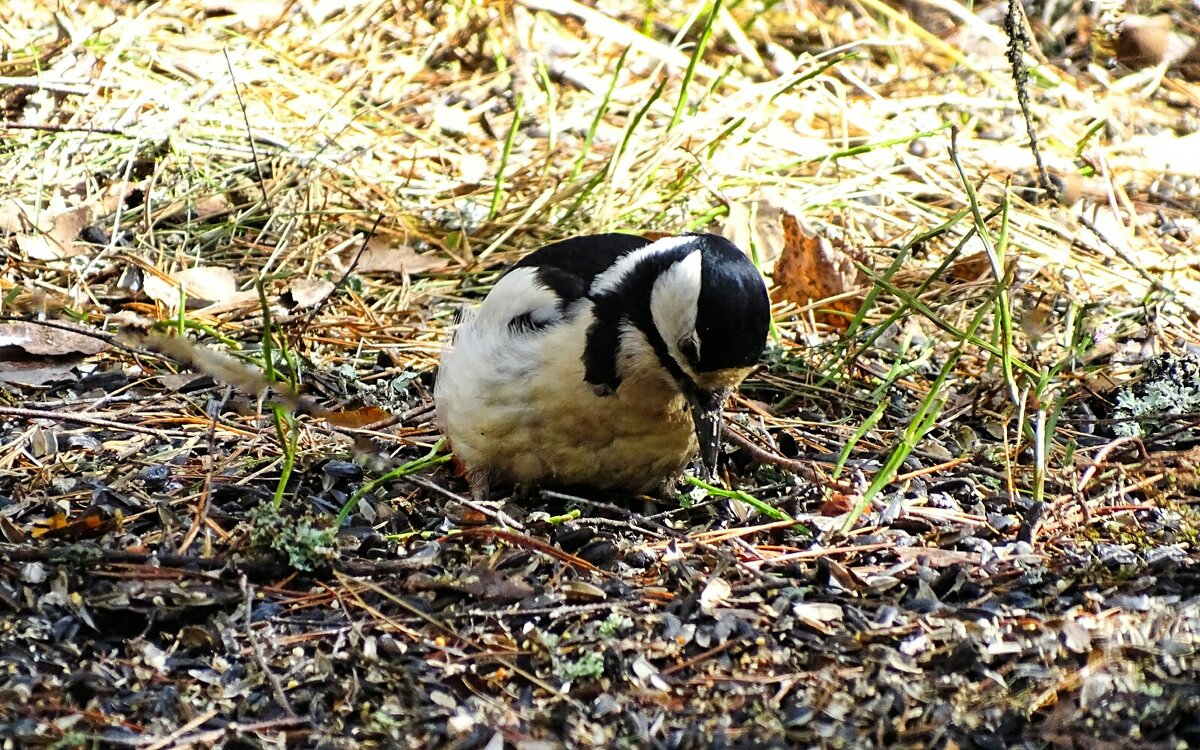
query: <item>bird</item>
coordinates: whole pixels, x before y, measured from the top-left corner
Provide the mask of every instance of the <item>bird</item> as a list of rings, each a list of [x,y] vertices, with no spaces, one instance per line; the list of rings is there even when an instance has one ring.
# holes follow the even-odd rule
[[[689,233],[653,240],[633,234],[609,233],[573,237],[541,247],[509,267],[475,310],[461,310],[457,326],[441,353],[434,388],[436,420],[468,481],[473,499],[487,499],[494,485],[584,487],[602,491],[649,493],[663,489],[699,456],[707,477],[714,476],[720,446],[721,408],[728,395],[757,365],[766,345],[771,305],[763,277],[748,256],[729,240],[714,234]]]

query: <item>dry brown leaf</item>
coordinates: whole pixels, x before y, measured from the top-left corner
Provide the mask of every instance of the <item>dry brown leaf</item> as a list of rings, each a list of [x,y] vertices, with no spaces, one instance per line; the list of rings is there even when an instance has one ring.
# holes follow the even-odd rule
[[[14,199],[0,201],[0,229],[15,234],[27,233],[31,228],[30,213],[27,208]],[[50,226],[43,226],[42,231],[48,230]]]
[[[1186,80],[1194,82],[1200,81],[1200,42],[1197,42],[1183,58],[1178,65],[1178,69],[1181,76]]]
[[[819,509],[819,513],[824,516],[834,517],[849,513],[854,507],[856,498],[840,493],[831,493],[829,498],[823,502]]]
[[[1122,64],[1132,69],[1136,69],[1157,65],[1161,63],[1173,63],[1187,55],[1191,45],[1187,39],[1174,31],[1174,21],[1170,16],[1165,14],[1150,17],[1129,14],[1124,17],[1117,41],[1117,57]]]
[[[781,217],[783,210],[780,206],[766,199],[755,202],[747,201],[731,201],[728,215],[720,234],[748,253],[754,246],[762,269],[769,274],[782,251],[784,239]]]
[[[798,219],[788,211],[782,213],[783,248],[772,275],[778,296],[803,306],[843,294],[858,287],[860,274],[851,257],[824,238],[804,231]],[[857,311],[862,297],[857,294],[851,298],[837,299],[821,306],[850,315]],[[818,312],[814,313],[817,321],[842,329],[848,328],[850,318],[834,312]]]
[[[69,519],[66,513],[59,512],[35,525],[31,530],[31,536],[35,538],[76,540],[95,538],[119,527],[123,521],[121,511],[112,512],[100,507],[92,506],[76,519]]]
[[[334,411],[325,414],[325,419],[331,424],[342,427],[353,428],[359,428],[385,420],[393,416],[390,412],[374,406],[370,406],[357,409]]]
[[[227,213],[231,208],[231,204],[227,195],[223,194],[216,194],[197,200],[192,207],[193,214],[195,221],[203,221],[214,216]]]
[[[333,291],[336,285],[332,282],[324,279],[296,279],[291,284],[289,288],[282,296],[284,303],[289,304],[298,310],[314,306],[325,300]]]
[[[386,239],[376,238],[369,242],[355,266],[355,272],[362,273],[385,272],[410,275],[433,271],[444,270],[450,266],[448,260],[433,252],[419,253],[409,245],[391,246]],[[345,262],[353,261],[352,253]]]
[[[10,347],[19,349],[31,356],[60,356],[76,354],[91,355],[107,349],[108,344],[101,339],[78,332],[71,331],[27,321],[14,321],[0,324],[0,348]]]
[[[950,278],[960,282],[974,282],[982,279],[991,272],[991,264],[987,252],[979,251],[969,255],[960,257],[954,261],[949,270]]]
[[[180,301],[180,287],[184,290],[189,306],[199,306],[230,301],[238,292],[236,276],[229,268],[198,266],[179,271],[165,278],[147,273],[143,283],[143,290],[147,296],[171,310],[177,309]]]
[[[16,238],[17,247],[30,259],[45,261],[65,258],[80,254],[83,250],[74,243],[81,231],[91,222],[91,209],[87,205],[66,210],[54,216],[48,231],[19,234]]]

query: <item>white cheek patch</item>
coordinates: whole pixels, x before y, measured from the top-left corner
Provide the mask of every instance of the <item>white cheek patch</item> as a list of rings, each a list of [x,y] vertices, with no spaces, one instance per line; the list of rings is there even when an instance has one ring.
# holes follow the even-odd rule
[[[701,287],[702,254],[697,250],[669,267],[655,281],[651,294],[650,307],[653,323],[666,344],[671,356],[688,375],[695,374],[686,359],[680,352],[679,345],[682,340],[695,337],[698,303]],[[696,339],[697,353],[701,343]]]
[[[651,257],[671,251],[696,240],[693,237],[670,237],[659,240],[644,247],[621,256],[613,265],[600,274],[596,276],[590,288],[590,294],[593,296],[612,291],[631,270]]]

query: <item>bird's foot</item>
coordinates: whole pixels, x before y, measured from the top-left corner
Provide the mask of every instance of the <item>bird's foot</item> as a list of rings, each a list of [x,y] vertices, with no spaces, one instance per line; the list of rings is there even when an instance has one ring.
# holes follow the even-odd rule
[[[472,501],[479,502],[487,502],[490,498],[490,484],[486,474],[478,473],[473,473],[468,479]]]

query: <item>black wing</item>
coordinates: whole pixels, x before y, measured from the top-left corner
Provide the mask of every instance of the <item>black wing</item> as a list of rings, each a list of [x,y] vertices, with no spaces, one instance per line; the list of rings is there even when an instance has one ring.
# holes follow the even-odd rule
[[[539,282],[551,290],[559,299],[559,312],[566,316],[568,307],[577,300],[587,297],[596,277],[608,270],[622,256],[651,244],[651,240],[635,235],[615,233],[574,237],[542,247],[515,264],[512,268],[536,268]],[[617,366],[621,322],[626,311],[622,309],[620,296],[610,293],[595,301],[605,309],[596,309],[597,317],[589,329],[583,356],[586,382],[593,386],[598,394],[606,395],[614,392],[620,383]],[[530,321],[520,320],[513,323],[531,329]]]
[[[621,256],[650,244],[650,240],[640,236],[620,233],[608,233],[575,237],[547,245],[526,256],[514,265],[513,269],[531,267],[537,269],[539,281],[554,292],[560,299],[563,307],[580,298],[586,296],[595,278],[609,268]]]

